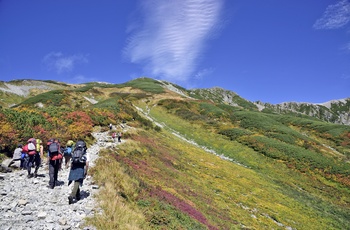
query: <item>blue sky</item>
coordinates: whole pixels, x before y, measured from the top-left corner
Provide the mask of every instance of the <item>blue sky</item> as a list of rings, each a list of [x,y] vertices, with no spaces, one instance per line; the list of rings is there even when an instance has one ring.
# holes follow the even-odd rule
[[[320,103],[335,99],[350,98],[350,0],[284,0],[103,0],[0,0],[0,80],[5,81],[20,79],[54,80],[72,83],[80,83],[94,81],[121,83],[143,76],[170,81],[188,89],[197,88],[210,88],[216,86],[235,92],[247,100],[277,103],[293,101],[300,102]]]

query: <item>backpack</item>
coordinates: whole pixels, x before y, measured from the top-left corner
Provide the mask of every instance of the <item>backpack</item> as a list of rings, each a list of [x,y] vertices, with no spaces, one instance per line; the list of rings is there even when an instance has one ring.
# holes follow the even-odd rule
[[[72,146],[67,146],[64,151],[64,156],[71,156],[72,152]]]
[[[47,143],[48,150],[50,158],[51,159],[53,160],[62,159],[62,156],[60,152],[60,145],[58,141],[59,140],[54,139],[50,139]]]
[[[71,160],[73,165],[84,164],[86,163],[86,149],[87,151],[86,143],[84,141],[80,140],[78,141],[77,141],[76,145],[72,154],[72,158]]]
[[[115,132],[112,134],[112,138],[115,138],[116,137],[116,133]]]
[[[27,153],[28,153],[28,144],[24,145],[22,148],[22,152]]]
[[[59,152],[59,144],[57,142],[53,142],[49,144],[48,149],[50,154],[54,154]]]
[[[26,147],[27,153],[29,155],[35,155],[37,153],[36,150],[36,140],[35,138],[32,138],[28,139]]]
[[[66,144],[66,149],[65,147],[63,154],[64,152],[64,156],[71,156],[73,150],[74,142],[73,140],[68,140]]]

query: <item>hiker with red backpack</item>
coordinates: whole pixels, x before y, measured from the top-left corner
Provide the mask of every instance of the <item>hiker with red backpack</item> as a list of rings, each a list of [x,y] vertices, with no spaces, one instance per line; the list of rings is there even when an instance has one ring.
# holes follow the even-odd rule
[[[28,139],[27,143],[22,149],[22,151],[26,153],[28,155],[27,166],[26,164],[28,174],[27,177],[27,178],[31,178],[34,176],[31,172],[31,169],[34,163],[35,159],[35,155],[37,154],[36,147],[36,140],[35,138],[31,138],[29,139]]]
[[[116,136],[116,132],[113,132],[112,135],[113,142],[115,142]]]
[[[47,143],[48,153],[49,177],[50,177],[49,182],[49,188],[53,189],[56,186],[58,177],[58,172],[60,168],[61,163],[63,156],[61,149],[61,147],[58,139],[51,138]]]

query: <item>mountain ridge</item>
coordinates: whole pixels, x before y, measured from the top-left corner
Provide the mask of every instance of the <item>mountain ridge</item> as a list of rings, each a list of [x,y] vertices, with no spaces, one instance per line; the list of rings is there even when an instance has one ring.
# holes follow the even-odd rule
[[[216,87],[200,89],[192,89],[188,90],[169,82],[161,80],[156,80],[166,88],[184,97],[201,98],[213,101],[213,102],[227,104],[231,106],[242,107],[252,109],[256,109],[260,111],[266,111],[278,113],[287,113],[289,112],[303,114],[329,122],[340,124],[350,125],[350,98],[336,99],[321,103],[297,102],[285,102],[276,104],[266,103],[260,101],[252,102],[239,96],[237,93],[220,87]],[[115,85],[115,84],[104,82],[93,82],[78,84],[69,84],[62,82],[52,81],[50,80],[46,81],[25,79],[6,82],[0,81],[0,91],[4,94],[13,94],[23,98],[24,99],[30,95],[30,92],[37,91],[36,94],[57,89],[74,89],[84,87],[88,84],[97,83],[103,85]],[[3,98],[0,105],[5,106],[14,106],[16,103],[11,103],[7,104],[3,102]],[[97,102],[93,98],[91,101]],[[16,102],[21,101],[18,98]]]

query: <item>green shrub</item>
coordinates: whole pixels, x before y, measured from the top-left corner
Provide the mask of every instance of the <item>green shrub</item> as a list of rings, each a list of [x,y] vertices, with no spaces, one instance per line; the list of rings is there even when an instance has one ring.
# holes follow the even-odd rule
[[[350,168],[347,164],[319,154],[315,152],[307,150],[301,147],[296,146],[266,137],[262,136],[245,136],[240,139],[241,143],[243,143],[257,151],[271,158],[286,161],[290,163],[293,163],[295,167],[299,169],[308,168],[314,170],[318,169],[326,173],[337,174],[341,174],[346,176],[350,176]]]
[[[160,82],[157,81],[150,78],[139,78],[134,80],[133,80],[123,84],[123,86],[128,86],[133,88],[137,88],[150,93],[160,94],[165,92]]]
[[[174,113],[178,116],[185,120],[191,121],[195,121],[204,120],[207,118],[205,116],[201,116],[201,115],[195,113],[188,109],[179,109]]]
[[[94,108],[98,108],[113,109],[114,111],[118,111],[120,110],[119,106],[118,101],[120,98],[118,97],[114,97],[112,98],[111,98],[101,101],[97,103],[92,106]]]
[[[232,129],[228,129],[219,131],[219,134],[221,134],[230,138],[230,140],[235,140],[240,137],[243,136],[247,135],[251,135],[252,133],[251,131],[239,128],[234,128]]]
[[[49,104],[53,106],[59,106],[60,104],[60,103],[65,96],[64,95],[64,90],[51,90],[53,91],[46,92],[29,98],[16,106],[16,107],[20,105],[33,105],[39,103],[39,102]]]
[[[200,112],[203,115],[211,117],[216,117],[216,118],[228,115],[228,113],[220,108],[213,104],[203,102],[199,104]]]

